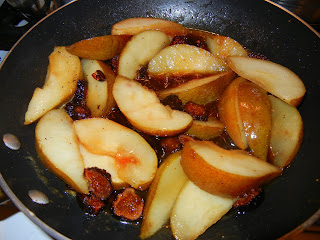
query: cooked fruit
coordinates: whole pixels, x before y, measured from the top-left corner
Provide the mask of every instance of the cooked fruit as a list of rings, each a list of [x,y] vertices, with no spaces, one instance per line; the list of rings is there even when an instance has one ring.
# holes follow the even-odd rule
[[[202,74],[206,75],[215,74],[220,72],[227,71],[229,68],[226,63],[222,60],[216,57],[208,51],[198,47],[186,44],[177,44],[165,48],[162,50],[151,59],[148,65],[148,70],[149,76],[153,77],[164,78],[168,76],[175,76],[193,74]]]
[[[129,184],[120,179],[118,175],[118,168],[116,164],[116,160],[112,157],[107,155],[104,155],[94,154],[88,151],[85,147],[80,144],[80,152],[83,158],[84,167],[87,168],[97,167],[97,168],[106,170],[111,176],[111,182],[114,189],[121,189],[121,188],[129,186]]]
[[[272,105],[272,121],[271,136],[270,145],[271,155],[269,159],[271,163],[281,168],[289,165],[292,161],[296,155],[300,147],[302,141],[303,135],[303,122],[299,112],[296,108],[275,97],[270,95],[269,97]]]
[[[274,63],[270,61],[253,58],[245,57],[234,56],[227,58],[227,62],[231,69],[236,72],[240,76],[253,82],[265,89],[267,91],[284,101],[294,106],[299,105],[306,91],[305,87],[301,79],[293,72],[287,68],[278,64]]]
[[[233,204],[235,200],[228,198],[224,198],[219,196],[213,195],[202,190],[190,181],[188,181],[182,188],[175,202],[170,218],[170,223],[171,229],[173,234],[176,239],[185,240],[191,240],[195,239],[200,235],[206,231],[210,226],[214,224],[218,221],[231,209]]]
[[[120,179],[137,189],[146,189],[152,181],[156,171],[158,162],[155,152],[146,141],[144,138],[134,131],[108,119],[100,118],[92,118],[88,119],[80,120],[74,122],[76,133],[82,145],[90,152],[94,154],[105,155],[112,156],[115,160],[117,169],[117,173]]]
[[[187,178],[180,164],[181,152],[178,152],[171,155],[166,159],[162,162],[148,191],[148,195],[146,201],[143,217],[140,234],[140,238],[144,239],[149,237],[156,233],[163,226],[164,226],[169,219],[170,213],[176,198],[181,188],[187,180]]]
[[[242,149],[246,149],[248,147],[248,143],[246,138],[242,121],[240,115],[238,99],[238,94],[239,84],[246,81],[246,80],[240,77],[233,81],[230,85],[228,85],[220,97],[218,107],[220,119],[225,126],[227,132],[231,138],[238,147]]]
[[[84,171],[84,166],[81,154],[80,155],[79,145],[72,122],[72,120],[63,109],[55,109],[50,111],[41,118],[36,127],[35,131],[36,149],[41,161],[44,165],[48,169],[78,192],[85,194],[88,194],[88,185],[83,175]]]
[[[82,40],[66,47],[66,50],[70,53],[85,59],[102,60],[107,60],[112,58],[118,55],[123,48],[131,37],[125,35],[119,36],[108,35],[104,36],[101,36],[88,39]]]
[[[142,216],[144,207],[144,202],[141,196],[137,194],[136,190],[130,187],[124,189],[124,191],[116,195],[115,199],[112,202],[112,210],[114,214],[122,219],[126,219],[132,221],[137,220]]]
[[[86,100],[86,104],[90,111],[93,117],[98,117],[109,111],[115,104],[115,102],[112,93],[112,89],[115,79],[115,75],[110,67],[102,61],[96,60],[82,59],[81,62],[83,70],[84,76],[88,82],[88,86]]]
[[[32,98],[29,103],[28,109],[25,115],[25,120],[24,124],[27,125],[32,123],[37,120],[46,113],[52,109],[68,101],[72,97],[75,92],[78,80],[82,78],[82,72],[81,63],[79,57],[71,54],[66,51],[65,47],[55,47],[53,52],[49,55],[49,64],[46,79],[43,88],[36,88],[33,94]]]
[[[183,146],[182,153],[181,164],[188,178],[203,190],[215,195],[226,197],[235,197],[240,196],[251,189],[262,185],[274,178],[278,176],[282,173],[281,169],[269,163],[257,158],[238,151],[226,150],[211,142],[207,141],[189,141]]]
[[[243,126],[247,141],[252,153],[257,157],[263,160],[266,160],[270,143],[271,119],[271,104],[266,91],[259,87],[259,86],[248,81],[246,81],[239,84],[238,89],[238,103],[240,116]]]
[[[210,117],[209,117],[207,121],[205,121],[193,120],[193,124],[192,125],[185,133],[189,135],[198,138],[202,140],[208,140],[218,136],[223,132],[224,128],[224,124],[220,121],[214,118]]]
[[[182,84],[177,87],[172,88],[157,92],[160,99],[164,99],[166,97],[170,95],[177,95],[184,105],[189,101],[199,104],[205,104],[213,101],[217,99],[223,91],[228,84],[234,79],[235,75],[231,70],[226,72],[220,73],[206,77],[198,79],[191,80],[184,84]]]
[[[150,18],[130,18],[122,21],[118,22],[112,26],[111,34],[114,35],[134,35],[147,30],[159,30],[163,32],[172,37],[178,35],[178,36],[183,35],[185,35],[186,29],[181,25],[177,23],[162,19]]]
[[[138,69],[149,62],[155,54],[157,54],[160,50],[164,48],[170,44],[170,40],[166,34],[160,31],[154,31],[145,31],[133,36],[131,40],[127,43],[125,47],[122,51],[119,57],[118,74],[129,78],[134,79],[137,74]]]
[[[212,54],[224,60],[229,56],[246,56],[248,55],[246,50],[242,47],[243,46],[233,39],[229,37],[218,35],[208,35],[206,39],[206,42],[209,49]]]
[[[173,136],[186,130],[192,125],[192,117],[188,114],[177,110],[173,110],[168,106],[161,104],[154,91],[148,89],[137,82],[122,76],[118,75],[113,88],[113,94],[119,108],[133,126],[142,131],[151,135],[164,136]]]

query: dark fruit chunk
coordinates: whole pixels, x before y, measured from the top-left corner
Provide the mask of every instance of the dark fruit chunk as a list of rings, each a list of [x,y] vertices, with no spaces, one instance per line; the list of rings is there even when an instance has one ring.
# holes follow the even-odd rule
[[[109,197],[113,190],[110,180],[111,177],[109,173],[108,173],[104,170],[97,168],[86,168],[84,171],[84,177],[87,179],[89,187],[89,191],[99,199],[101,200],[105,200]]]
[[[106,205],[104,201],[99,199],[95,195],[91,194],[88,195],[77,193],[77,197],[79,205],[80,205],[85,212],[91,215],[95,216],[100,212],[101,212]]]
[[[115,200],[112,204],[113,206],[113,210],[114,214],[120,217],[124,218],[128,220],[136,220],[141,217],[143,210],[144,206],[144,202],[140,196],[136,194],[135,190],[132,188],[126,188],[123,192],[123,193],[118,194]]]

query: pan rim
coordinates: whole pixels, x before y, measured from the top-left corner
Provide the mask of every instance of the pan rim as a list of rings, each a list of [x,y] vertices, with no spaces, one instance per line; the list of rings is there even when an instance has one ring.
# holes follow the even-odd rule
[[[60,240],[68,240],[71,238],[68,238],[51,227],[45,223],[39,218],[30,210],[25,206],[13,192],[7,184],[3,177],[1,173],[0,174],[0,186],[5,193],[18,209],[25,214],[28,218],[45,232],[49,235],[55,239]]]

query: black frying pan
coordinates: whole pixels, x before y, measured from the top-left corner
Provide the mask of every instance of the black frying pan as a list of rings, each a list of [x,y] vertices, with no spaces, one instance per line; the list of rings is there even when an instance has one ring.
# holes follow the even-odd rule
[[[65,193],[66,185],[42,166],[37,157],[34,145],[34,124],[30,126],[23,126],[24,114],[34,89],[43,84],[48,64],[48,56],[56,45],[67,45],[86,38],[110,33],[111,26],[116,22],[131,17],[154,17],[167,19],[181,23],[185,26],[203,29],[232,37],[254,52],[264,54],[271,60],[290,68],[302,78],[307,88],[307,93],[299,109],[305,124],[303,145],[295,160],[284,174],[265,188],[264,200],[259,207],[250,211],[243,215],[233,209],[220,221],[198,238],[203,239],[236,239],[275,239],[291,231],[309,219],[320,207],[319,175],[320,171],[320,126],[318,116],[320,97],[320,44],[319,37],[305,25],[290,14],[267,2],[254,0],[203,0],[199,1],[171,0],[129,0],[123,1],[79,0],[56,12],[41,22],[23,37],[11,52],[0,70],[1,87],[0,102],[1,115],[0,122],[1,135],[8,133],[14,134],[22,141],[22,148],[17,151],[10,150],[2,143],[0,147],[0,156],[1,186],[18,207],[22,211],[42,228],[56,239],[67,237],[74,239],[138,239],[139,225],[123,224],[109,215],[101,214],[96,217],[89,217],[79,208],[75,198]],[[40,205],[33,202],[28,195],[28,191],[33,189],[40,190],[50,198],[49,205]],[[163,229],[151,239],[173,239],[169,229]]]

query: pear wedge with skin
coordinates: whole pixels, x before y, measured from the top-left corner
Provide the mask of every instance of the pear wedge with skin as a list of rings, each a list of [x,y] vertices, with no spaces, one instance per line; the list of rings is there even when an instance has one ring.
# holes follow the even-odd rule
[[[299,112],[296,108],[273,96],[269,95],[270,100],[272,105],[272,123],[270,145],[270,153],[269,158],[270,162],[279,167],[283,168],[289,165],[292,161],[296,155],[301,145],[303,137],[303,122],[301,116]]]
[[[182,153],[181,164],[188,178],[204,191],[219,196],[232,198],[240,196],[245,193],[249,192],[252,188],[256,188],[268,182],[282,173],[281,169],[267,162],[253,156],[248,155],[238,150],[233,151],[224,149],[213,143],[208,141],[189,141],[183,146]]]
[[[189,101],[202,105],[216,100],[220,95],[226,87],[235,77],[234,72],[230,71],[215,74],[207,77],[196,79],[191,80],[174,88],[170,88],[157,92],[158,98],[163,99],[170,95],[177,95],[184,105]]]
[[[246,149],[248,146],[248,142],[246,137],[242,120],[240,114],[238,97],[239,89],[240,84],[246,81],[245,79],[239,77],[232,81],[226,88],[221,95],[218,104],[218,110],[221,122],[225,125],[226,131],[229,135],[235,144],[241,149]]]
[[[193,119],[190,115],[184,112],[176,110],[172,110],[169,106],[164,106],[160,101],[154,91],[151,90],[143,86],[136,81],[118,75],[113,88],[113,95],[120,110],[134,127],[142,131],[151,135],[162,136],[169,136],[176,135],[188,129],[192,124]]]
[[[66,50],[70,53],[79,57],[87,59],[98,60],[104,61],[110,59],[111,59],[119,54],[131,37],[130,35],[112,36],[114,35],[107,35],[103,36],[100,36],[82,40],[78,42],[72,44],[68,46],[66,46]]]
[[[46,77],[45,82],[42,88],[36,88],[30,101],[28,107],[28,109],[25,115],[25,120],[24,124],[27,125],[32,123],[36,121],[46,113],[52,109],[57,107],[67,102],[71,99],[74,94],[76,90],[78,80],[82,79],[83,76],[81,64],[79,57],[73,55],[66,51],[65,47],[55,47],[53,52],[49,55],[49,64]]]
[[[135,35],[141,32],[149,30],[157,30],[161,31],[165,33],[170,37],[179,36],[185,35],[187,31],[186,28],[179,24],[178,23],[162,19],[152,18],[129,18],[118,22],[112,26],[111,33],[113,35]]]
[[[233,39],[229,37],[218,35],[207,35],[206,40],[207,45],[211,53],[216,56],[224,60],[226,60],[228,56],[247,56],[248,54],[246,50],[242,47],[242,45]]]
[[[164,33],[160,31],[145,31],[133,36],[121,52],[119,58],[118,71],[118,75],[124,76],[133,79],[137,76],[137,72],[141,66],[146,65],[152,58],[155,55],[162,49],[169,45],[170,43],[169,37]]]
[[[257,157],[263,160],[267,160],[268,151],[270,143],[270,134],[272,122],[271,104],[266,91],[257,85],[248,81],[246,81],[239,84],[238,91],[238,104],[240,115],[247,141],[252,153]]]
[[[185,240],[190,240],[197,239],[198,236],[202,234],[211,226],[221,219],[232,207],[235,200],[231,198],[226,198],[210,194],[202,190],[198,187],[191,181],[187,181],[179,193],[173,207],[170,217],[170,224],[171,230],[173,234],[176,239]]]
[[[83,175],[84,171],[84,163],[80,152],[78,140],[73,125],[73,121],[63,109],[55,109],[50,111],[41,118],[37,125],[35,130],[36,148],[39,157],[44,166],[69,185],[78,192],[85,194],[88,194],[88,187],[87,182]]]
[[[207,75],[211,75],[215,74],[229,70],[228,64],[222,60],[216,57],[210,52],[198,47],[192,45],[184,44],[175,44],[167,47],[163,49],[153,57],[150,61],[148,65],[148,73],[150,77],[159,78],[173,77],[177,76],[186,75],[198,74]]]
[[[223,123],[219,120],[212,117],[209,117],[207,121],[193,120],[193,124],[192,125],[186,132],[186,134],[197,138],[203,140],[209,140],[220,135],[223,131],[225,127]]]
[[[103,62],[98,60],[82,59],[81,58],[81,62],[83,70],[84,76],[88,83],[88,86],[86,98],[86,104],[89,109],[91,113],[92,117],[100,117],[107,113],[111,108],[115,106],[115,101],[113,97],[112,90],[115,79],[115,75],[109,66]]]
[[[279,64],[270,61],[247,57],[236,56],[232,56],[227,58],[227,62],[230,68],[240,76],[258,85],[270,93],[282,100],[294,106],[298,106],[306,92],[306,89],[301,79],[293,72],[289,69]]]
[[[91,118],[75,121],[73,124],[75,128],[77,136],[80,142],[86,149],[88,151],[94,154],[112,156],[115,160],[118,177],[124,182],[129,184],[136,189],[144,190],[148,187],[153,179],[157,169],[158,161],[155,152],[143,137],[136,132],[113,121],[102,118]]]
[[[176,198],[181,188],[185,183],[188,180],[180,164],[181,152],[176,152],[171,155],[162,162],[149,189],[144,210],[142,223],[140,233],[140,238],[144,239],[149,237],[153,235],[164,226],[169,219],[170,213]]]

